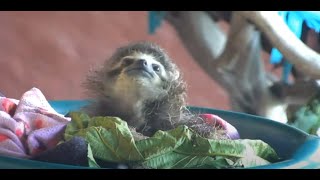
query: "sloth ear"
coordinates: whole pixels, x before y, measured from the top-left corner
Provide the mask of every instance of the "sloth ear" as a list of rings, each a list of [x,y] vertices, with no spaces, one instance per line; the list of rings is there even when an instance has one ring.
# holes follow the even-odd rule
[[[171,64],[173,65],[173,68],[171,68],[175,70],[172,72],[170,72],[170,76],[171,76],[173,81],[175,81],[179,79],[180,77],[180,71],[176,65],[175,64]]]
[[[171,73],[172,76],[174,81],[177,81],[175,80],[179,79],[180,75],[180,72],[178,71],[173,71],[175,72]]]

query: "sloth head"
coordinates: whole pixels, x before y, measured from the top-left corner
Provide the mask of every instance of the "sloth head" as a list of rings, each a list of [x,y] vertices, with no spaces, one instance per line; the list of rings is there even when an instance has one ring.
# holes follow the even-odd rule
[[[149,42],[137,42],[120,48],[105,62],[103,66],[92,71],[88,76],[85,85],[95,100],[87,109],[89,114],[96,116],[117,116],[128,122],[128,124],[144,131],[148,131],[165,130],[173,127],[175,123],[181,120],[182,110],[185,106],[185,102],[186,86],[177,67],[164,51],[158,46]]]

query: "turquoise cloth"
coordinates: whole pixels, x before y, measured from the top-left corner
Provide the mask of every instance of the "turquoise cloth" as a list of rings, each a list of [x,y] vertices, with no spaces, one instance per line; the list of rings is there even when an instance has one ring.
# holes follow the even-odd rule
[[[160,27],[161,24],[164,18],[165,12],[163,11],[149,11],[148,14],[148,30],[149,34],[154,34],[157,28]]]
[[[279,11],[279,14],[283,19],[288,26],[291,31],[299,38],[301,38],[302,33],[303,23],[305,22],[308,27],[315,30],[318,34],[320,30],[320,11]],[[276,64],[281,62],[283,55],[275,48],[273,48],[271,52],[270,61],[272,64]],[[292,66],[289,62],[285,60],[283,66],[282,80],[287,83],[288,83],[288,79],[289,75],[291,72]]]

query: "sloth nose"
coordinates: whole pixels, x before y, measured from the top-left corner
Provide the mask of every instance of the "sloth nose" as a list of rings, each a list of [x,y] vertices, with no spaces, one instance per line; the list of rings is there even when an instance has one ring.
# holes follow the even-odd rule
[[[147,61],[144,59],[138,59],[137,62],[137,64],[143,67],[147,67],[148,65]]]

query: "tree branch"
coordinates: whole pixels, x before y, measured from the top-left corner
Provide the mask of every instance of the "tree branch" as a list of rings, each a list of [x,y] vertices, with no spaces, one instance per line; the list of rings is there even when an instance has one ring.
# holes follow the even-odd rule
[[[284,56],[289,62],[293,64],[305,74],[316,79],[320,79],[320,55],[308,47],[299,39],[295,36],[283,21],[280,16],[276,12],[268,11],[241,11],[237,12],[249,20],[259,28],[268,38],[273,46],[277,48]]]
[[[167,12],[166,20],[171,23],[177,31],[177,32],[184,44],[191,52],[191,54],[198,53],[193,51],[197,51],[201,49],[201,57],[197,57],[207,61],[211,62],[219,56],[222,52],[224,48],[226,41],[226,36],[222,30],[220,29],[219,25],[214,22],[208,14],[202,11],[182,11],[175,12],[171,12]]]
[[[265,106],[265,101],[269,95],[267,90],[266,77],[263,65],[260,59],[261,46],[260,45],[260,33],[255,29],[253,25],[247,22],[242,16],[236,15],[232,15],[231,28],[226,45],[225,44],[225,35],[221,41],[221,34],[219,27],[210,17],[206,12],[170,12],[171,16],[168,16],[169,21],[175,28],[180,38],[195,60],[205,71],[209,76],[220,84],[229,94],[233,110],[255,114],[263,115],[263,110]]]

